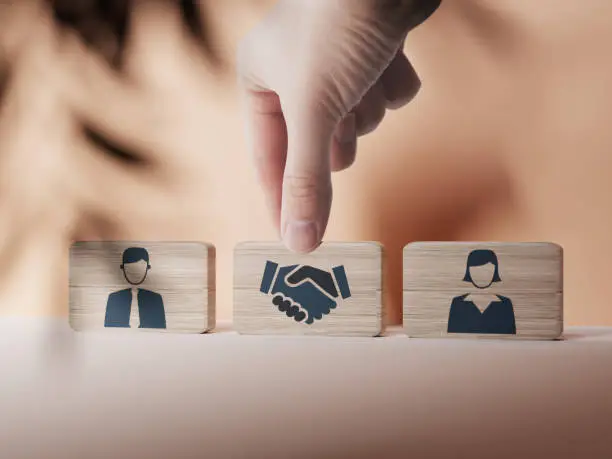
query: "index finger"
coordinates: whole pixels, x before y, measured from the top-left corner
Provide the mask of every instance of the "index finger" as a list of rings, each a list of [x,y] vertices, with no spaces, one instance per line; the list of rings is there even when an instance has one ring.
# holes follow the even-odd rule
[[[289,249],[298,252],[310,252],[320,244],[328,223],[332,199],[332,194],[330,156],[332,137],[335,125],[319,114],[316,109],[310,109],[306,106],[303,110],[293,112],[285,110],[288,138],[287,159],[283,178],[282,195],[281,226],[283,240]]]

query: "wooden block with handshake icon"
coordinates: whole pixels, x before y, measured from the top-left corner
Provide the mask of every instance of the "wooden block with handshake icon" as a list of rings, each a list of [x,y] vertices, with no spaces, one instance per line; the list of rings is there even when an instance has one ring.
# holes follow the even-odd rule
[[[563,333],[563,253],[559,246],[549,243],[455,242],[419,242],[410,244],[404,250],[403,295],[405,333],[411,337],[502,338],[507,339],[558,339]],[[325,243],[311,254],[295,254],[277,242],[250,242],[237,245],[234,254],[234,327],[241,334],[272,335],[380,336],[385,332],[385,312],[383,304],[383,249],[380,244],[369,242]],[[203,333],[214,329],[215,307],[215,249],[207,244],[163,242],[82,242],[72,246],[70,260],[70,322],[75,330],[111,329],[137,331],[150,330],[183,333]]]

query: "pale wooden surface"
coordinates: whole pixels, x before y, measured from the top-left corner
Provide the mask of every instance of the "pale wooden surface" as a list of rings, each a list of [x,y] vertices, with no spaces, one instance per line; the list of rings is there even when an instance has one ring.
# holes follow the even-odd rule
[[[76,331],[95,330],[104,330],[110,333],[172,332],[177,333],[203,333],[215,327],[215,250],[213,246],[195,242],[172,242],[114,241],[112,242],[78,242],[73,245],[70,252],[70,285],[69,290],[70,324]],[[166,329],[110,329],[103,327],[108,294],[131,287],[126,281],[120,268],[123,251],[129,247],[142,247],[148,250],[151,268],[144,283],[138,287],[159,293],[163,298],[166,320]]]
[[[171,458],[336,459],[440,459],[609,459],[612,455],[612,396],[612,328],[568,328],[565,341],[490,341],[434,339],[411,339],[391,327],[387,338],[339,338],[287,336],[239,336],[222,322],[214,333],[203,335],[72,333],[65,319],[14,318],[0,318],[0,359],[7,369],[0,380],[0,405],[5,419],[0,430],[0,457],[8,459],[167,459]]]
[[[311,254],[296,254],[288,251],[280,242],[248,242],[240,244],[235,248],[234,263],[234,324],[237,331],[246,334],[284,334],[354,336],[376,336],[384,332],[384,314],[382,302],[382,245],[371,242],[343,243],[325,243]],[[352,296],[345,300],[338,298],[338,306],[322,319],[310,325],[296,322],[272,305],[272,296],[259,292],[266,261],[277,263],[280,267],[299,264],[308,265],[321,269],[330,271],[333,267],[344,265]]]
[[[404,250],[404,277],[403,284],[404,328],[410,337],[441,337],[446,336],[460,338],[554,339],[562,336],[563,326],[563,250],[558,245],[549,243],[443,242],[418,242],[407,245]],[[454,297],[468,293],[476,296],[483,295],[485,291],[478,289],[468,282],[463,281],[468,256],[471,251],[478,249],[489,249],[494,251],[498,257],[500,281],[486,289],[486,293],[507,296],[512,302],[515,315],[517,335],[448,334],[447,329],[450,306]]]

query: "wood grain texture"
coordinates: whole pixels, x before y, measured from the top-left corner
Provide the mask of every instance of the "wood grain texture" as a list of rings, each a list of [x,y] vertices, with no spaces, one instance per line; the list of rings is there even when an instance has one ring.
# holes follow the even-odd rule
[[[281,243],[271,242],[246,242],[238,245],[235,250],[234,270],[234,326],[239,333],[248,334],[324,335],[339,336],[379,336],[384,330],[384,309],[382,303],[382,264],[383,250],[380,244],[367,242],[351,243],[325,243],[312,253],[306,255],[289,252]],[[348,299],[336,298],[337,306],[320,320],[316,320],[311,324],[296,321],[282,312],[272,303],[273,294],[262,293],[260,289],[268,261],[278,264],[279,268],[296,265],[308,265],[331,273],[334,267],[344,266],[351,294]]]
[[[549,243],[509,243],[429,242],[416,242],[406,246],[404,250],[404,275],[403,290],[431,291],[465,289],[466,283],[462,281],[466,270],[466,260],[471,251],[479,249],[489,249],[495,252],[499,261],[499,273],[502,280],[499,284],[507,292],[517,291],[550,292],[562,292],[562,249],[557,245]]]
[[[215,248],[211,245],[194,242],[171,242],[114,241],[110,242],[76,242],[70,250],[69,296],[70,318],[71,327],[77,331],[102,330],[109,332],[140,332],[203,333],[212,330],[215,326]],[[111,293],[130,288],[120,268],[123,252],[130,247],[142,247],[148,250],[151,268],[144,283],[138,287],[159,293],[163,299],[166,321],[166,329],[104,328],[107,300]]]
[[[563,333],[563,250],[558,245],[550,243],[453,242],[419,242],[410,244],[404,248],[404,277],[403,284],[404,328],[407,334],[412,337],[500,338],[509,339],[558,339]],[[499,295],[511,299],[516,325],[516,334],[506,334],[448,333],[449,313],[454,298],[468,294],[477,301],[489,295]],[[468,257],[473,250],[492,250],[498,258],[499,281],[484,289],[480,289],[465,279]]]

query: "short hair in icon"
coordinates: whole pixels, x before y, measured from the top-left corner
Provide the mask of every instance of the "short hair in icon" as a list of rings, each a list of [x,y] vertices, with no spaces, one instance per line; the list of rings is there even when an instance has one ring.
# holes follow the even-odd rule
[[[498,260],[496,254],[492,250],[484,249],[475,250],[470,253],[468,257],[465,275],[463,281],[468,282],[473,282],[471,277],[470,270],[471,267],[482,266],[488,263],[492,263],[495,267],[493,278],[493,282],[498,282],[502,280],[499,275]]]
[[[146,261],[149,268],[149,255],[146,249],[139,247],[130,247],[123,252],[122,263],[121,267],[123,268],[123,264],[128,263],[135,263],[141,260]]]

